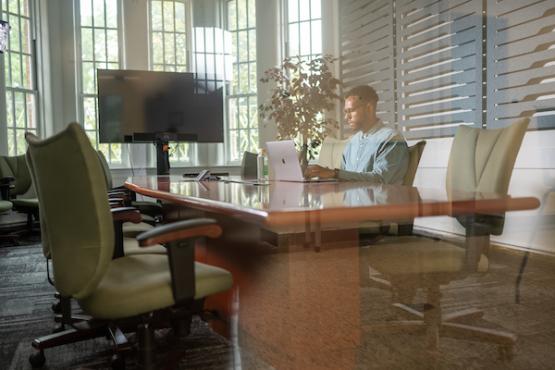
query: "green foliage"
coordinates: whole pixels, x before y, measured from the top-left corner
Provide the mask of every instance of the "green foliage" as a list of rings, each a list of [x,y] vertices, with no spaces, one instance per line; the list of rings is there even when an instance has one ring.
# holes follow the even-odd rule
[[[335,119],[326,117],[324,112],[333,110],[336,101],[340,99],[336,91],[340,85],[340,81],[333,76],[330,66],[336,59],[329,55],[308,60],[299,57],[291,58],[285,58],[280,66],[268,69],[260,81],[264,83],[273,83],[272,94],[266,103],[259,106],[260,118],[273,120],[277,125],[278,139],[294,139],[300,147],[302,152],[312,159],[317,152],[318,147],[329,132],[338,128],[338,123]]]

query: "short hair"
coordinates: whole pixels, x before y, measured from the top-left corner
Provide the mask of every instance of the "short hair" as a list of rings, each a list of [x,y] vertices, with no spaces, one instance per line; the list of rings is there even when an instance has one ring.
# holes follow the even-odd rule
[[[360,85],[354,87],[345,94],[345,99],[352,97],[358,97],[361,101],[374,103],[376,105],[379,99],[377,94],[375,90],[371,87],[367,85]]]

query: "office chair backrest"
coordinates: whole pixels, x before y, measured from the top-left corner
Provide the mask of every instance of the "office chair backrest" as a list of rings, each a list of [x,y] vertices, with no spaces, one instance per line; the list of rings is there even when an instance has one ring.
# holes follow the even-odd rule
[[[40,228],[41,236],[41,242],[43,254],[46,258],[51,258],[50,250],[46,233],[45,219],[42,215],[41,209],[39,206],[39,213],[40,217],[39,217],[41,229]],[[34,187],[37,193],[37,198],[39,198],[39,204],[40,202],[40,196],[39,189],[37,185],[37,182],[35,170],[29,150],[26,151],[25,157],[26,161],[32,181]]]
[[[13,184],[15,187],[10,192],[12,196],[16,196],[25,194],[31,191],[32,182],[28,167],[24,155],[22,155],[9,157],[5,156],[0,157],[0,177],[14,177],[15,179]]]
[[[100,161],[105,178],[107,187],[108,189],[112,189],[113,187],[113,181],[108,162],[104,154],[101,150],[97,150],[98,157]]]
[[[408,166],[407,171],[403,180],[403,185],[409,186],[413,185],[414,180],[422,154],[426,145],[426,140],[418,141],[415,145],[408,147],[409,155],[409,162]]]
[[[328,136],[324,140],[320,149],[318,160],[318,165],[329,168],[340,168],[343,156],[343,152],[348,140],[342,140],[338,139]]]
[[[447,174],[447,188],[454,190],[506,194],[507,192],[515,161],[530,119],[524,119],[506,128],[489,130],[459,126],[453,141],[449,159]]]
[[[448,164],[446,183],[448,193],[455,191],[493,193],[505,195],[507,192],[515,161],[530,120],[526,118],[506,128],[489,130],[459,126],[453,141]],[[479,222],[489,226],[489,233],[498,234],[502,232],[504,216],[483,216]],[[476,223],[476,220],[468,222],[468,218],[458,217],[459,222],[468,228],[470,222]]]
[[[257,171],[257,154],[252,152],[244,151],[241,166],[241,176],[244,178],[255,178],[258,176]]]
[[[112,258],[114,245],[114,233],[111,213],[108,205],[106,184],[98,157],[83,129],[76,123],[71,123],[65,130],[45,140],[40,140],[30,133],[26,136],[37,185],[41,212],[51,253],[56,287],[63,296],[72,296],[78,299],[88,296],[98,284]]]

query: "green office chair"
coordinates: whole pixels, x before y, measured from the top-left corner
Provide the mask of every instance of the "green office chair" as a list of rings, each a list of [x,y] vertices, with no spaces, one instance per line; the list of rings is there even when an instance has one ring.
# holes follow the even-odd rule
[[[472,309],[441,316],[440,285],[446,285],[473,272],[487,273],[489,262],[488,258],[489,236],[502,234],[504,215],[464,215],[456,218],[466,231],[467,243],[480,242],[480,244],[467,244],[467,248],[449,242],[414,236],[406,236],[385,240],[368,248],[367,252],[370,269],[365,271],[377,271],[386,279],[370,274],[369,279],[377,284],[392,290],[396,308],[411,320],[392,322],[375,326],[372,330],[401,331],[406,332],[423,331],[427,333],[429,349],[432,353],[437,352],[439,335],[498,344],[501,357],[507,360],[511,358],[516,336],[502,331],[482,328],[465,323],[483,315],[482,310]],[[505,129],[487,130],[460,126],[454,138],[447,170],[447,193],[452,194],[458,191],[492,193],[506,195],[515,160],[529,121],[525,119]],[[427,291],[427,301],[423,313],[409,306],[418,287]]]
[[[27,228],[32,231],[33,221],[39,218],[38,200],[36,196],[24,155],[11,157],[5,156],[0,156],[0,178],[11,177],[14,179],[14,186],[10,191],[10,200],[13,204],[15,210],[27,214]]]
[[[136,327],[140,350],[142,368],[154,369],[153,330],[169,319],[178,319],[199,310],[205,297],[227,290],[232,286],[232,275],[223,269],[194,262],[195,239],[206,237],[219,237],[222,229],[211,219],[188,220],[155,228],[138,236],[137,241],[142,248],[163,243],[168,247],[168,255],[138,254],[114,259],[114,232],[106,185],[98,158],[82,128],[73,122],[61,133],[42,141],[30,134],[26,136],[38,192],[45,239],[52,258],[55,286],[62,296],[62,315],[71,323],[70,299],[75,299],[84,312],[92,317],[91,321],[72,324],[70,329],[33,340],[33,347],[39,351],[29,358],[32,366],[41,366],[45,363],[44,349],[99,336],[107,336],[113,339],[117,350],[122,341],[118,328]]]

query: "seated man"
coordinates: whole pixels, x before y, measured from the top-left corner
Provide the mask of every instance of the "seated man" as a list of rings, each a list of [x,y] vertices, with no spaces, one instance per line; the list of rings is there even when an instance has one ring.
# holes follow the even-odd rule
[[[353,88],[346,95],[344,112],[346,120],[355,133],[348,142],[343,153],[341,169],[331,169],[316,165],[308,166],[304,176],[309,177],[334,178],[350,181],[368,181],[384,184],[401,184],[407,170],[409,157],[407,144],[401,132],[395,126],[383,124],[376,114],[376,109],[378,97],[374,89],[369,86],[362,85]]]

